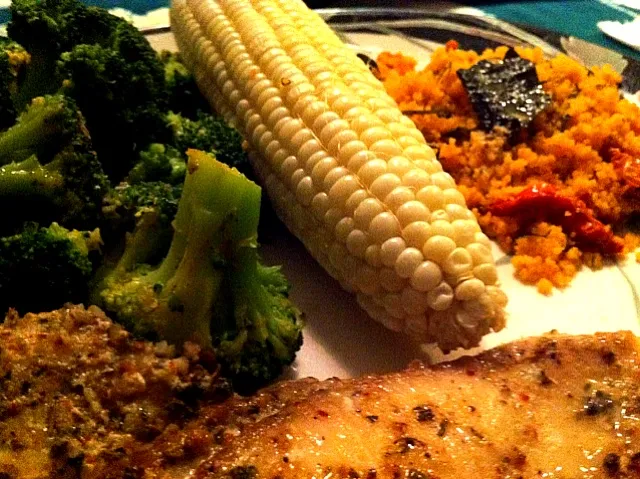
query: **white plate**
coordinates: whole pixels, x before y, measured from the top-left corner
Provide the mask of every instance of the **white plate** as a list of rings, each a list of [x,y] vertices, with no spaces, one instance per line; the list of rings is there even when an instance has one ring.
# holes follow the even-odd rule
[[[610,21],[602,21],[597,23],[598,28],[605,34],[630,47],[640,51],[640,17],[638,17],[633,21],[628,22]]]
[[[340,289],[339,285],[314,262],[300,243],[289,235],[285,235],[277,245],[265,246],[263,254],[267,262],[282,265],[293,286],[292,299],[306,312],[308,324],[303,348],[289,376],[294,377],[314,376],[318,378],[355,376],[401,369],[415,358],[436,361],[445,358],[439,351],[429,347],[419,347],[402,335],[388,331],[368,318],[360,309],[352,297]],[[501,284],[509,299],[507,310],[509,317],[507,327],[500,332],[486,336],[475,352],[524,337],[540,335],[554,329],[569,334],[589,334],[599,331],[630,330],[640,335],[640,308],[636,286],[640,289],[640,266],[632,254],[623,264],[594,271],[585,268],[577,274],[570,286],[563,290],[555,290],[549,298],[539,294],[535,287],[522,284],[513,277],[513,269],[508,258],[494,244],[494,256],[499,259],[498,270]],[[427,64],[434,41],[360,31],[343,34],[357,51],[368,53],[374,59],[380,51],[400,51],[419,60],[419,66]],[[468,352],[458,351],[446,357],[454,357]]]
[[[266,264],[281,264],[292,285],[291,298],[306,314],[307,323],[304,344],[295,363],[285,377],[348,377],[399,370],[414,359],[441,360],[443,356],[432,348],[419,346],[403,335],[389,331],[371,319],[361,310],[352,296],[345,292],[313,259],[299,242],[283,228],[274,234],[275,240],[262,246],[262,254]],[[612,266],[596,272],[585,269],[578,274],[569,287],[562,291],[555,290],[552,296],[546,297],[538,293],[534,287],[521,284],[513,276],[513,268],[498,248],[494,247],[495,258],[500,258],[498,268],[500,281],[509,298],[507,327],[503,331],[486,336],[475,352],[523,337],[543,334],[553,329],[569,334],[587,334],[599,331],[630,330],[640,335],[639,305],[636,284],[640,289],[640,267],[631,256],[623,266]],[[380,50],[401,51],[418,59],[422,65],[428,62],[430,52],[438,42],[428,35],[436,30],[416,30],[420,38],[389,30],[389,22],[365,22],[365,28],[342,28],[361,22],[363,11],[341,23],[335,9],[324,14],[338,23],[347,41],[360,51],[369,53],[373,59]],[[173,44],[170,34],[152,36],[153,44],[158,48],[171,48]],[[469,36],[486,35],[486,30],[466,27],[459,34]],[[510,39],[503,36],[493,40],[505,43]],[[518,34],[518,30],[509,29],[509,34]],[[557,47],[542,44],[550,51]],[[519,44],[523,42],[511,38],[512,43]]]

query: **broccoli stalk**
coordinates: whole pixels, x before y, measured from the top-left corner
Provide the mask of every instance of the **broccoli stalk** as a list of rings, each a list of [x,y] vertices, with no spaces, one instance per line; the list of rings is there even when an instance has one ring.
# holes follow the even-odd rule
[[[24,112],[19,115],[17,123],[0,135],[0,165],[4,165],[13,161],[21,161],[33,155],[37,155],[42,161],[49,159],[60,150],[62,146],[68,142],[72,136],[78,133],[78,122],[79,114],[73,102],[61,95],[48,96],[35,98]]]
[[[35,193],[39,196],[47,197],[51,200],[53,199],[50,194],[62,186],[63,182],[62,176],[54,168],[42,166],[34,155],[23,161],[10,164],[0,168],[0,185],[2,185],[2,192],[0,196],[21,197]]]
[[[129,237],[122,257],[111,274],[104,279],[100,297],[105,308],[142,335],[153,333],[178,345],[187,340],[194,340],[206,346],[212,345],[210,326],[214,306],[224,274],[224,249],[231,239],[231,226],[257,223],[256,211],[245,197],[251,194],[259,200],[260,190],[256,185],[245,183],[242,177],[209,158],[192,154],[189,165],[189,170],[173,224],[174,234],[170,249],[163,261],[155,268],[137,264],[146,261],[147,241],[153,221],[145,221],[144,213],[137,229]]]
[[[21,115],[17,124],[0,135],[0,171],[0,207],[14,211],[0,227],[0,232],[4,233],[22,225],[26,221],[35,221],[45,225],[55,221],[66,227],[86,229],[94,227],[101,215],[102,199],[109,186],[93,148],[82,117],[71,100],[55,94],[55,96],[35,98],[28,110]]]
[[[185,341],[194,341],[206,347],[213,347],[220,362],[233,380],[251,388],[259,386],[279,375],[283,367],[291,363],[301,345],[302,316],[287,297],[288,284],[277,268],[268,268],[260,265],[257,250],[257,229],[259,220],[261,189],[238,172],[202,152],[189,150],[188,171],[178,209],[173,223],[174,236],[168,253],[159,265],[154,266],[144,263],[150,252],[147,239],[153,229],[154,219],[148,221],[143,214],[135,231],[129,236],[122,259],[98,282],[94,298],[106,310],[137,333],[147,337],[162,338],[180,346]]]

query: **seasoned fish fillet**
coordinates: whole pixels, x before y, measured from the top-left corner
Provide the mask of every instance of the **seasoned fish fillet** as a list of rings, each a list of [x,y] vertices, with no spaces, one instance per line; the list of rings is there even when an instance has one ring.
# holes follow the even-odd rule
[[[576,337],[553,335],[513,343],[474,357],[432,367],[417,364],[405,372],[352,380],[296,381],[274,386],[249,399],[236,398],[221,406],[212,406],[208,412],[209,424],[216,424],[217,446],[191,477],[243,479],[332,478],[420,478],[563,478],[640,477],[640,361],[638,340],[630,332]]]
[[[217,377],[212,361],[192,345],[185,347],[185,357],[177,357],[168,345],[133,340],[122,328],[114,324],[97,308],[71,307],[50,313],[28,314],[22,319],[11,313],[0,327],[0,479],[72,479],[144,479],[184,477],[203,458],[210,453],[213,436],[212,430],[203,423],[202,404],[214,404],[229,396],[229,389]]]

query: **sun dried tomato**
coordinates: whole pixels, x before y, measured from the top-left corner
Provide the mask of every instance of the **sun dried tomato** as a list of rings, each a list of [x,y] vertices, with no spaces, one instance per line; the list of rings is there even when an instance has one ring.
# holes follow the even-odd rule
[[[452,40],[447,41],[445,45],[446,52],[447,51],[457,50],[459,48],[459,44],[456,40],[450,39]]]
[[[555,187],[546,183],[541,183],[524,189],[519,193],[511,197],[495,201],[490,208],[491,213],[497,216],[508,216],[517,217],[527,223],[542,220],[550,215],[562,214],[564,211],[573,209],[575,205],[573,200],[565,196],[559,195]]]
[[[492,204],[489,211],[496,216],[507,216],[515,218],[523,229],[535,222],[543,221],[561,226],[570,239],[584,251],[598,252],[611,256],[622,253],[624,246],[621,240],[614,235],[610,228],[595,218],[590,210],[583,201],[560,194],[555,187],[546,183],[542,183],[527,188],[511,198],[501,199]]]
[[[611,148],[609,151],[611,155],[611,161],[619,177],[629,186],[633,188],[640,188],[640,157],[635,157],[616,148]]]

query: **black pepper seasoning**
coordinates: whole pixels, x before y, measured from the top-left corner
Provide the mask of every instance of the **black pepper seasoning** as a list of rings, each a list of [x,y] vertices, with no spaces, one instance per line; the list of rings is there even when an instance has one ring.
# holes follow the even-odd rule
[[[614,403],[611,395],[599,390],[597,390],[594,394],[586,398],[583,408],[586,415],[589,416],[595,416],[603,413],[613,408]]]
[[[620,469],[620,456],[614,453],[610,453],[605,456],[603,462],[603,466],[608,475],[614,475],[618,473]]]
[[[427,479],[430,477],[417,469],[408,469],[406,475],[404,476],[408,479]]]
[[[447,429],[449,421],[448,419],[444,419],[440,422],[439,427],[437,433],[438,436],[441,437],[445,436]]]
[[[416,419],[420,422],[432,421],[435,417],[435,415],[431,409],[427,406],[421,405],[412,409],[416,414]]]

